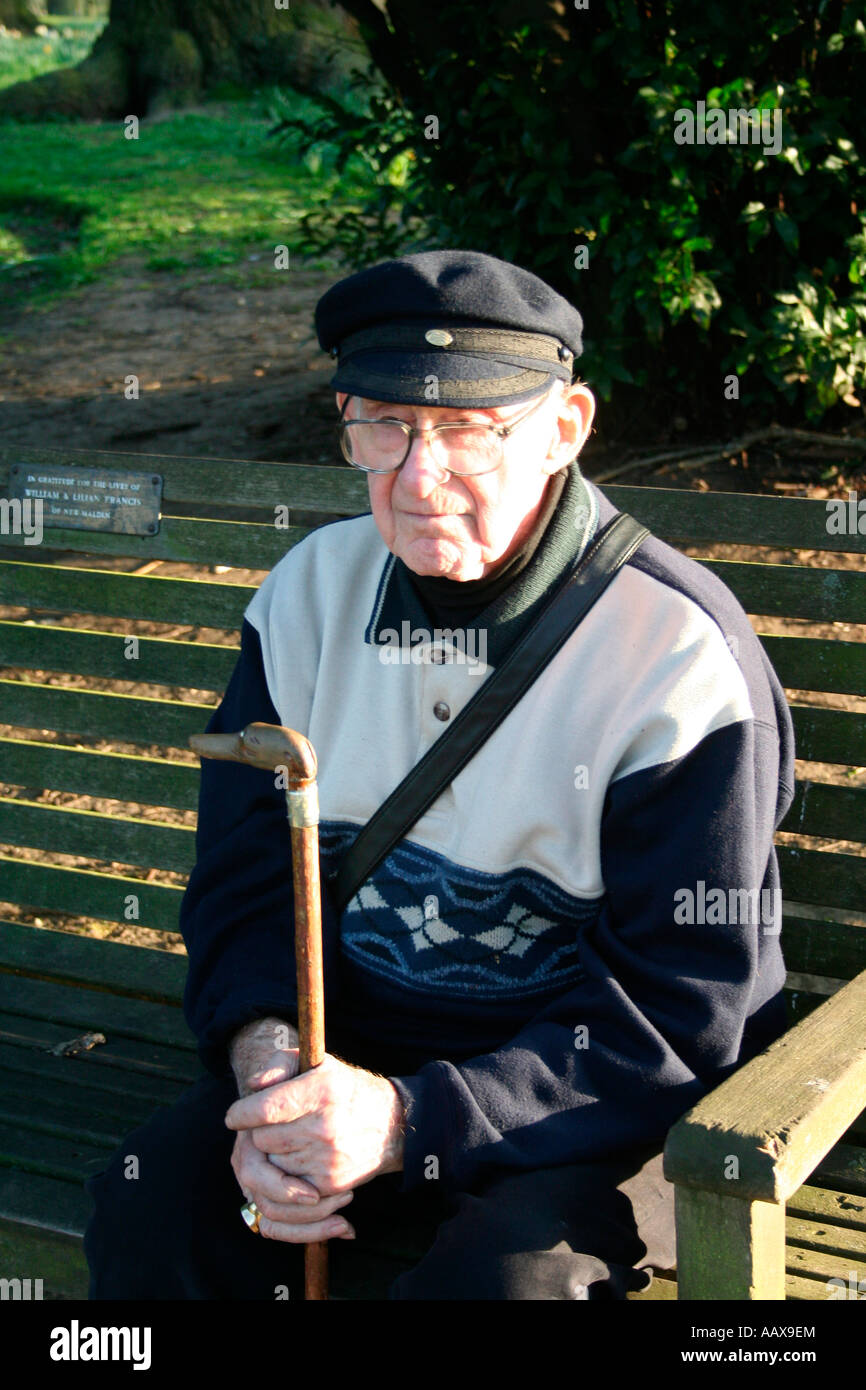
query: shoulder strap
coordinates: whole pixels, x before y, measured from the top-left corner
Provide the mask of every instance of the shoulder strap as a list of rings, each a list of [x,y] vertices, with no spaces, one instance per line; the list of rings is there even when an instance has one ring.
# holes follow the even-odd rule
[[[444,733],[436,741],[368,821],[344,855],[330,881],[337,909],[340,914],[374,869],[441,794],[523,696],[544,667],[549,663],[619,570],[651,532],[622,511],[602,529],[538,615]]]

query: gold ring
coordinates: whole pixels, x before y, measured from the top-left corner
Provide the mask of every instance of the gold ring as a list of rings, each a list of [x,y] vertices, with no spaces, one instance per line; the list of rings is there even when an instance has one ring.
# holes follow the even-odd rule
[[[246,1223],[254,1233],[258,1233],[261,1219],[263,1214],[258,1207],[255,1201],[250,1200],[241,1207],[241,1215]]]

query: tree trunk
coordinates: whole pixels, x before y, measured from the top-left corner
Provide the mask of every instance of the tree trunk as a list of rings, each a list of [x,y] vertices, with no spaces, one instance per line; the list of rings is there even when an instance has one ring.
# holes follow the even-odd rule
[[[36,0],[0,0],[0,25],[9,29],[18,30],[28,33],[33,31],[40,22],[44,21],[45,15],[43,6]]]
[[[219,82],[248,86],[285,83],[307,91],[334,89],[369,59],[355,23],[333,0],[304,0],[304,4],[277,8],[275,0],[124,0],[111,0],[109,21],[87,58],[75,68],[56,70],[0,91],[0,117],[32,120],[81,118],[93,120],[121,119],[130,114],[142,116],[193,103]],[[19,0],[0,0],[1,7]]]

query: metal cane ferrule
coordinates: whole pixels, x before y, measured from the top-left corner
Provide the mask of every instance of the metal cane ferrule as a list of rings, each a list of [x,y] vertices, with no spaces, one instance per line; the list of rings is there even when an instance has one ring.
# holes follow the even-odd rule
[[[286,789],[286,798],[289,824],[293,827],[304,828],[318,825],[319,819],[319,809],[316,783],[312,783],[307,786],[295,790]]]

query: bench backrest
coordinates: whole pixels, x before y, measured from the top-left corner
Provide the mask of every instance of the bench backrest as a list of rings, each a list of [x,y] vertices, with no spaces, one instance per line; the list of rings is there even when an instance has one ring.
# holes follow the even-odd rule
[[[202,730],[234,667],[242,612],[265,572],[310,529],[297,523],[305,514],[352,515],[368,510],[365,478],[349,468],[0,447],[0,499],[7,498],[11,468],[149,470],[163,479],[163,514],[155,536],[48,527],[38,548],[23,535],[0,534],[0,778],[8,790],[0,798],[0,916],[55,913],[175,932],[183,883],[193,863],[199,763],[187,749],[187,735]],[[674,545],[693,548],[736,594],[754,622],[791,701],[801,768],[795,801],[778,838],[785,904],[783,938],[794,1018],[866,965],[866,627],[866,571],[866,501],[857,527],[856,499],[842,515],[817,500],[610,485],[607,496]],[[746,560],[730,557],[730,546],[760,547]],[[796,631],[772,632],[779,619],[798,619]],[[13,933],[19,955],[23,949],[20,925]],[[810,552],[800,564],[794,550]]]

